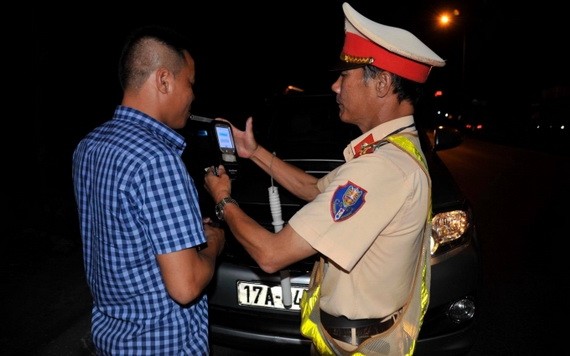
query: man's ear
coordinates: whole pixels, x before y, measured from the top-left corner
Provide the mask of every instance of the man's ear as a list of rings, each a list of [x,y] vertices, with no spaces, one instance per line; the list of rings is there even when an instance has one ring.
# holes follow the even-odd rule
[[[389,94],[391,89],[392,83],[392,76],[387,71],[383,71],[378,74],[378,75],[376,79],[376,88],[378,97],[384,97],[388,94]]]
[[[156,71],[155,76],[155,84],[159,91],[164,94],[168,93],[170,89],[170,77],[171,79],[170,73],[167,69],[163,68],[160,68]]]

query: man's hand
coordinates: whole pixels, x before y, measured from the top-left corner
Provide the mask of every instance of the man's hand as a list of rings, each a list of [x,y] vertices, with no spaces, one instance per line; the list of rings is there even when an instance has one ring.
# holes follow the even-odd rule
[[[213,199],[215,204],[221,201],[225,197],[231,195],[231,182],[230,178],[227,174],[225,168],[221,165],[217,167],[217,176],[214,172],[214,167],[210,167],[206,172],[204,179],[204,186]]]

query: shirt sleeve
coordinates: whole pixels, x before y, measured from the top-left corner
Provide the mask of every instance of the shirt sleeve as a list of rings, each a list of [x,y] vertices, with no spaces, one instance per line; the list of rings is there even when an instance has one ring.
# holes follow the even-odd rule
[[[411,182],[391,158],[375,154],[371,154],[345,163],[323,179],[319,184],[328,182],[323,192],[314,200],[306,205],[291,218],[289,223],[293,229],[316,249],[347,271],[350,271],[375,240],[386,228],[395,217],[409,195]]]
[[[148,231],[148,238],[156,253],[161,254],[168,253],[196,246],[206,242],[202,222],[197,191],[193,181],[180,157],[173,155],[166,155],[149,162],[146,172],[148,174],[144,184],[145,193],[140,195],[145,196],[142,215],[145,219]]]

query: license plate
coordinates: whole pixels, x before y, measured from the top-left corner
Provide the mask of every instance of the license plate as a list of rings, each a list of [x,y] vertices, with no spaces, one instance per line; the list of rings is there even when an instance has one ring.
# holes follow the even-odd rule
[[[300,302],[302,294],[307,287],[291,286],[291,306],[287,309],[283,303],[282,289],[281,285],[274,285],[270,286],[259,282],[248,282],[238,281],[237,286],[238,303],[241,305],[263,307],[277,309],[300,310]]]

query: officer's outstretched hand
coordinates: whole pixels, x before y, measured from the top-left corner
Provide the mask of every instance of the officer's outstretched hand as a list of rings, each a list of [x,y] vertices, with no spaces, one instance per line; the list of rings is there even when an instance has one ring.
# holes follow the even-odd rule
[[[238,129],[232,125],[232,131],[234,138],[237,150],[238,156],[242,158],[251,158],[259,146],[255,139],[253,132],[253,118],[249,117],[246,121],[245,130],[243,131]]]

